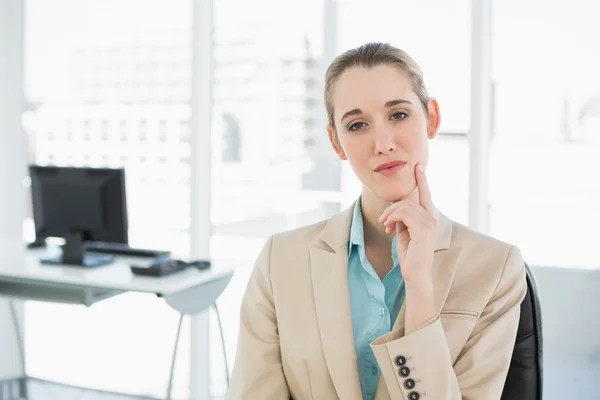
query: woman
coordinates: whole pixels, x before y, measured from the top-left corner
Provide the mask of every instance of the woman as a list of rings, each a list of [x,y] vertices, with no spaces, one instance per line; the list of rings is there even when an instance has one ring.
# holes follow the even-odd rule
[[[370,43],[337,56],[326,73],[325,100],[329,122],[327,130],[333,148],[341,160],[347,160],[363,186],[362,195],[351,208],[325,221],[270,237],[260,255],[252,274],[242,303],[238,349],[228,399],[411,399],[500,399],[513,349],[520,312],[520,304],[526,293],[525,269],[518,248],[473,231],[449,219],[434,207],[425,173],[428,160],[428,141],[435,138],[441,121],[438,102],[428,96],[420,68],[406,53],[387,44]]]

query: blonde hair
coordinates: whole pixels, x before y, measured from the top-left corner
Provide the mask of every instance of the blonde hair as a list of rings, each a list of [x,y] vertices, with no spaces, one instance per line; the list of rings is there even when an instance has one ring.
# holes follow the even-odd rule
[[[429,99],[422,72],[418,65],[406,52],[387,43],[368,43],[356,48],[351,49],[336,57],[327,69],[325,76],[325,85],[324,96],[327,115],[329,124],[335,129],[332,95],[334,86],[342,74],[349,68],[356,67],[372,68],[381,65],[387,65],[396,67],[407,73],[412,82],[414,91],[418,97],[425,111],[427,112],[427,104]]]

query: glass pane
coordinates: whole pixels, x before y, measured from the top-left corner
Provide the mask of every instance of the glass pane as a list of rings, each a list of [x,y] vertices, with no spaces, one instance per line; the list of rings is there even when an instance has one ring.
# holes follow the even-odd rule
[[[323,113],[317,82],[320,78],[320,58],[322,50],[321,1],[285,3],[266,0],[251,3],[234,0],[215,3],[215,99],[213,117],[213,184],[212,221],[217,225],[215,233],[242,236],[265,237],[274,231],[288,227],[286,216],[289,212],[307,212],[320,207],[318,203],[300,200],[299,193],[311,186],[309,176],[316,166],[307,143],[316,131],[323,133],[315,124]],[[270,12],[258,12],[267,8]],[[332,186],[325,189],[337,189]]]
[[[262,0],[250,2],[240,0],[215,1],[215,31],[214,43],[215,75],[212,141],[212,205],[211,216],[214,227],[210,253],[217,258],[238,258],[247,266],[240,269],[219,301],[231,368],[235,352],[238,330],[239,308],[250,270],[267,237],[275,232],[293,228],[323,219],[339,209],[339,203],[325,199],[339,191],[339,165],[332,152],[322,152],[324,145],[330,146],[322,122],[323,118],[321,75],[323,16],[323,0],[288,2]],[[224,368],[220,347],[213,345],[213,374],[215,391],[225,391]],[[213,331],[214,343],[219,343],[218,331]]]
[[[181,255],[189,254],[189,181],[190,55],[192,2],[188,0],[150,2],[139,0],[67,0],[63,1],[27,0],[26,5],[26,21],[25,77],[28,106],[23,120],[30,139],[30,161],[38,164],[66,166],[124,167],[126,171],[129,235],[131,246],[172,250]],[[126,294],[95,305],[89,309],[31,302],[27,304],[27,349],[28,375],[89,387],[164,397],[178,316],[161,301],[148,296]],[[188,394],[189,343],[186,337],[180,350],[176,393]]]
[[[595,178],[600,168],[600,81],[597,76],[600,65],[600,53],[596,51],[600,28],[597,22],[600,15],[600,7],[594,1],[550,2],[531,0],[520,2],[510,0],[496,3],[494,18],[494,73],[496,85],[494,140],[492,150],[490,187],[491,207],[491,233],[521,246],[527,259],[531,264],[576,267],[599,266],[595,251],[597,238],[587,232],[600,223],[600,180]]]

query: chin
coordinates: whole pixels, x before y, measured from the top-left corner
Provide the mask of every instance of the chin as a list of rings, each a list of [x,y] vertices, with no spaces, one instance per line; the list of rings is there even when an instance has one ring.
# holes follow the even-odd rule
[[[394,187],[389,186],[385,187],[381,187],[374,191],[377,196],[388,202],[396,202],[401,200],[410,195],[414,192],[416,188],[416,184],[414,183],[411,185],[405,185],[399,184]]]

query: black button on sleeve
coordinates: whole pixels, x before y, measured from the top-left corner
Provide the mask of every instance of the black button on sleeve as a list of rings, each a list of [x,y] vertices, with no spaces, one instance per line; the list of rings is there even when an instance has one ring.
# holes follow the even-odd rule
[[[396,365],[400,367],[404,366],[406,363],[406,358],[403,356],[400,355],[396,357],[395,360]]]
[[[399,369],[399,372],[400,376],[404,377],[408,377],[410,373],[410,369],[408,367],[404,366]]]
[[[415,382],[414,380],[409,378],[404,381],[404,387],[407,389],[413,389],[415,386]]]
[[[409,395],[409,400],[418,400],[420,397],[420,395],[416,392],[411,392]]]

